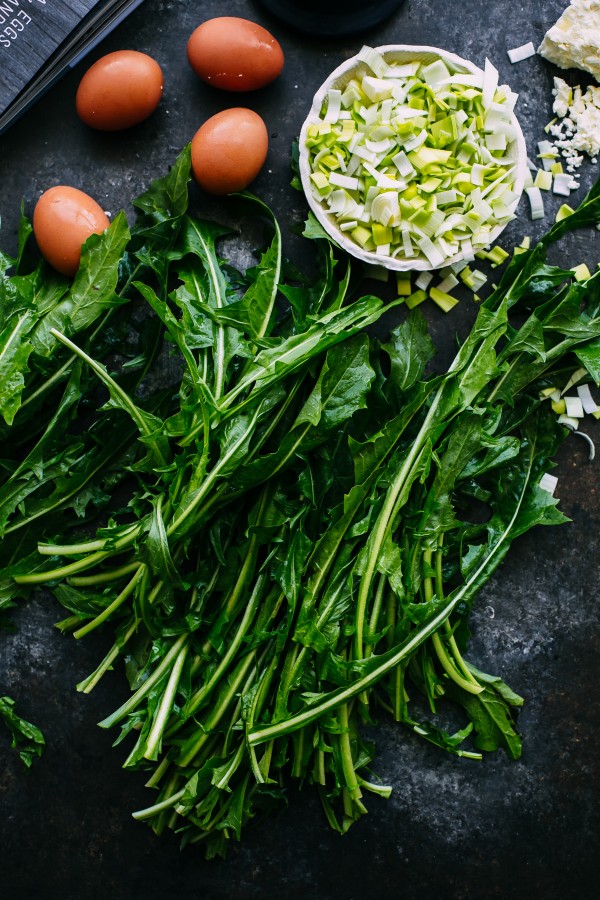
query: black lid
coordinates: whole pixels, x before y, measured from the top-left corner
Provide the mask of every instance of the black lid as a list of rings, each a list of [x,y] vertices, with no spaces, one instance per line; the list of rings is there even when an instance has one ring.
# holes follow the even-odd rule
[[[385,20],[405,0],[381,0],[377,3],[370,3],[365,0],[260,0],[262,4],[274,15],[296,28],[317,36],[340,36],[347,35],[371,28]]]

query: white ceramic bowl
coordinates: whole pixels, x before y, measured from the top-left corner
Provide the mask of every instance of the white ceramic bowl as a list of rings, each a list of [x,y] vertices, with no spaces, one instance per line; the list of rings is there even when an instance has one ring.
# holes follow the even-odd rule
[[[310,111],[302,127],[299,142],[299,168],[302,184],[309,206],[330,237],[347,252],[365,262],[400,271],[415,270],[430,270],[434,268],[424,254],[420,253],[408,258],[387,256],[364,250],[340,230],[335,216],[314,194],[310,180],[311,171],[306,136],[309,125],[319,121],[322,108],[329,89],[339,89],[343,91],[352,78],[372,73],[365,63],[354,56],[335,69],[315,94]],[[448,64],[452,70],[462,73],[483,74],[482,70],[469,61],[442,49],[426,46],[396,45],[386,45],[375,48],[388,63],[401,64],[416,61],[428,64],[439,58]],[[518,197],[522,194],[527,166],[527,153],[523,133],[514,112],[510,120],[516,134],[516,139],[509,144],[506,155],[512,158],[516,167],[514,183],[510,187]],[[490,235],[490,243],[496,241],[508,222],[503,222],[493,228]],[[444,266],[463,260],[463,253],[444,259]]]

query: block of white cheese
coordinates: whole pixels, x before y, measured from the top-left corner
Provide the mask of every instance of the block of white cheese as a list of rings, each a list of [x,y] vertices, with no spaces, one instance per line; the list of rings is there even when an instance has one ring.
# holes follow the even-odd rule
[[[578,68],[591,73],[600,83],[600,0],[571,0],[571,4],[563,13],[554,26],[548,30],[538,50],[539,54],[563,69]]]

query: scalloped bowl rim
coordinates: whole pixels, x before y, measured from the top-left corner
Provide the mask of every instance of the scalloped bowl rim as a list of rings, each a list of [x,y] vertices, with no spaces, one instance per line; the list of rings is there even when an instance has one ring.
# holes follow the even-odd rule
[[[355,55],[335,68],[314,95],[310,110],[302,126],[299,141],[299,169],[302,186],[310,208],[331,239],[344,250],[364,262],[399,271],[435,269],[423,253],[410,258],[397,258],[379,255],[370,251],[365,251],[343,234],[334,217],[314,196],[309,179],[310,175],[309,155],[306,145],[306,133],[309,125],[318,121],[323,102],[330,88],[343,88],[360,67],[367,71],[368,67]],[[424,62],[438,58],[448,62],[455,68],[471,74],[483,74],[483,70],[470,61],[443,49],[422,45],[389,44],[373,48],[389,62],[407,62],[422,57]],[[527,153],[524,134],[513,110],[510,121],[515,130],[516,136],[509,149],[516,166],[515,181],[511,188],[520,200],[523,191],[527,166]],[[490,245],[495,242],[509,222],[495,225],[490,234]],[[464,252],[444,260],[443,267],[464,260]]]

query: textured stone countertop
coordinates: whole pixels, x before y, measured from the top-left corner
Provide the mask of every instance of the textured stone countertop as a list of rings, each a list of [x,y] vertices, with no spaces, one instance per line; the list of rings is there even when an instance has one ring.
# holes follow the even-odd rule
[[[372,731],[378,747],[376,772],[395,789],[389,801],[371,801],[370,812],[342,838],[329,830],[312,789],[292,793],[289,807],[278,817],[249,828],[241,845],[233,845],[228,861],[205,861],[200,850],[179,851],[176,837],[158,838],[129,814],[147,803],[142,774],[121,770],[121,753],[111,750],[112,737],[95,724],[121,701],[126,689],[119,672],[111,673],[89,697],[76,693],[74,684],[95,667],[109,634],[76,643],[52,627],[61,611],[46,594],[14,614],[15,632],[0,634],[0,691],[16,698],[21,714],[40,725],[48,738],[46,753],[27,773],[0,730],[0,895],[7,900],[193,900],[302,900],[413,900],[555,900],[594,898],[600,831],[600,611],[600,518],[597,489],[599,462],[589,463],[585,443],[571,438],[560,452],[558,470],[562,509],[573,521],[556,529],[539,529],[518,541],[476,605],[470,659],[504,678],[527,701],[518,722],[525,741],[522,759],[513,763],[500,751],[479,763],[449,756],[385,721]],[[29,214],[40,191],[56,183],[74,184],[92,195],[114,214],[168,167],[205,118],[228,105],[250,105],[264,117],[270,134],[269,160],[252,189],[275,209],[286,234],[306,213],[303,197],[289,186],[289,153],[314,93],[330,71],[364,44],[406,43],[444,47],[482,66],[487,55],[520,98],[517,107],[531,157],[552,114],[552,77],[560,73],[572,84],[590,82],[584,73],[559,71],[538,56],[511,66],[506,51],[531,40],[537,46],[567,0],[406,0],[388,20],[374,29],[339,39],[300,33],[280,22],[257,3],[238,1],[148,0],[91,55],[90,61],[113,49],[132,48],[151,53],[165,70],[164,102],[149,120],[124,135],[92,133],[76,118],[73,95],[87,64],[83,62],[0,139],[0,208],[2,249],[13,250],[21,197]],[[186,63],[185,46],[189,34],[202,21],[216,15],[240,15],[264,24],[279,38],[287,58],[284,73],[275,83],[240,100],[202,85]],[[434,307],[425,309],[442,355],[474,317],[475,305],[467,299],[448,317]],[[547,220],[531,223],[526,200],[499,243],[509,249],[525,235],[542,235],[559,205],[559,197],[547,198]],[[594,268],[600,259],[600,233],[592,230],[566,239],[557,255]],[[576,200],[582,198],[599,168],[586,159]]]

